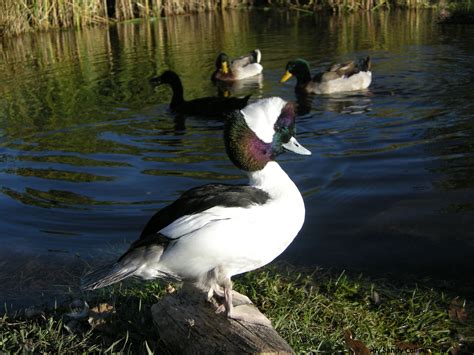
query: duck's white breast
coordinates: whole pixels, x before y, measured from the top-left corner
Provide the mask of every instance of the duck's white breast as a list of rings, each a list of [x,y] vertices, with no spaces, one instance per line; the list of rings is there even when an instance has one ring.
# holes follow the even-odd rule
[[[254,205],[248,208],[235,208],[215,207],[205,212],[213,215],[207,224],[201,224],[199,229],[192,231],[177,240],[176,244],[166,251],[160,262],[160,268],[179,275],[185,278],[198,278],[211,269],[218,267],[224,270],[230,276],[252,270],[267,264],[280,255],[293,240],[303,225],[305,213],[304,203],[300,193],[294,184],[275,162],[270,164],[276,164],[277,168],[271,167],[273,180],[269,181],[258,179],[254,182],[270,194],[270,198],[264,205]],[[281,172],[285,176],[278,176]]]

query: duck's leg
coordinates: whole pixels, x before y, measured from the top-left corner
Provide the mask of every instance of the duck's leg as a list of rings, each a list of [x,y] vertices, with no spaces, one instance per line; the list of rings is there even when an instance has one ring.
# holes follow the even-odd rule
[[[234,290],[231,290],[232,298],[232,304],[234,307],[247,304],[252,304],[252,301],[245,295],[241,294]],[[216,296],[221,299],[225,299],[225,292],[223,287],[217,285],[208,291],[208,301],[215,304],[214,298],[212,297]],[[226,309],[225,302],[217,306],[216,313],[223,313]]]
[[[243,297],[247,300],[250,301],[247,297],[238,293],[234,293],[232,289],[232,283],[230,279],[226,279],[223,286],[224,290],[224,306],[228,317],[232,319],[244,321],[251,323],[260,324],[271,327],[271,323],[269,319],[259,312],[257,308],[252,305],[248,304],[243,304],[236,306],[233,305],[233,301],[234,295],[240,295],[236,297]]]

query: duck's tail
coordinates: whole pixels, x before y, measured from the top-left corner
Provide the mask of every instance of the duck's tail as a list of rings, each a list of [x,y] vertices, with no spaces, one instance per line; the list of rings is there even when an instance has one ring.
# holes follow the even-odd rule
[[[368,56],[364,59],[361,59],[358,64],[359,70],[362,71],[370,71],[371,67],[371,60],[370,56]]]
[[[92,290],[108,286],[132,276],[136,276],[145,279],[151,279],[157,277],[169,275],[165,272],[159,272],[159,263],[162,255],[170,240],[159,234],[151,234],[147,237],[142,237],[133,243],[125,254],[120,257],[117,262],[105,266],[84,276],[81,281],[81,288],[84,290]]]
[[[251,94],[248,95],[243,98],[239,99],[237,99],[241,101],[242,107],[240,108],[245,108],[243,107],[247,106],[249,100],[251,96]]]
[[[119,262],[107,265],[88,274],[84,276],[81,280],[81,290],[92,290],[108,286],[123,280],[129,277],[134,275],[138,268],[138,265],[124,265]]]
[[[253,58],[255,63],[260,63],[261,59],[261,51],[258,49],[256,49],[252,51],[251,54]]]

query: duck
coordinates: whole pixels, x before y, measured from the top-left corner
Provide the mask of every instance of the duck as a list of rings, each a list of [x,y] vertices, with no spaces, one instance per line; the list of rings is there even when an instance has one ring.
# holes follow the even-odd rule
[[[231,82],[248,78],[255,76],[261,73],[263,69],[262,65],[260,64],[261,58],[261,52],[258,48],[248,54],[230,61],[228,56],[224,53],[220,53],[217,57],[215,64],[216,68],[211,77],[211,81],[222,81]]]
[[[204,116],[217,117],[221,117],[233,110],[239,110],[245,107],[247,104],[251,95],[248,95],[242,98],[226,97],[204,97],[191,100],[185,100],[183,86],[180,78],[178,74],[171,70],[166,70],[159,76],[153,76],[149,81],[150,85],[154,87],[165,84],[170,85],[173,93],[169,107],[172,112],[180,114]]]
[[[372,78],[371,67],[371,60],[369,56],[358,61],[353,61],[343,64],[334,64],[327,70],[317,74],[311,79],[310,68],[308,62],[300,58],[288,62],[286,66],[284,75],[280,78],[280,83],[284,83],[294,75],[297,80],[295,91],[300,93],[311,94],[330,94],[332,93],[367,89],[371,83]]]
[[[276,161],[277,156],[286,151],[302,155],[311,155],[310,151],[303,147],[295,138],[295,105],[278,97],[272,97],[257,101],[240,110],[233,111],[224,123],[224,140],[226,153],[231,162],[248,176],[248,183],[236,185],[211,183],[193,188],[185,192],[176,200],[154,214],[144,228],[140,236],[118,260],[85,276],[82,280],[82,290],[92,290],[107,286],[132,276],[147,280],[157,278],[178,280],[192,285],[208,299],[223,298],[223,303],[217,307],[229,318],[253,323],[269,325],[269,320],[264,316],[257,316],[232,302],[244,299],[251,303],[247,297],[232,290],[232,277],[261,267],[269,263],[284,251],[300,231],[305,219],[305,205],[301,194],[295,184]]]

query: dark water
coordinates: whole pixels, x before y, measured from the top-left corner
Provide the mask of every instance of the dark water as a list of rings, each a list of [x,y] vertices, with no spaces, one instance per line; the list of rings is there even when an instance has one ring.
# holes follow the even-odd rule
[[[220,15],[206,14],[119,25],[115,27],[28,35],[0,44],[0,232],[0,302],[20,303],[39,296],[62,292],[68,284],[77,284],[77,277],[91,264],[112,260],[136,238],[152,213],[189,188],[210,182],[240,183],[245,177],[228,161],[223,149],[221,123],[190,117],[184,121],[175,119],[167,110],[171,90],[162,86],[155,92],[147,85],[147,77],[170,67],[182,76],[187,99],[216,94],[216,89],[209,80],[217,52],[224,51],[233,56],[259,47],[263,54],[264,75],[260,81],[246,82],[231,89],[235,95],[252,94],[252,100],[275,95],[294,101],[293,80],[284,85],[277,84],[287,61],[300,56],[308,60],[315,71],[334,62],[369,55],[373,57],[373,83],[369,91],[317,97],[299,103],[298,140],[314,154],[310,157],[281,155],[280,162],[302,191],[307,207],[306,221],[301,233],[281,258],[297,264],[361,271],[370,276],[389,273],[403,278],[407,274],[466,282],[472,280],[474,247],[474,26],[440,27],[431,13],[383,13],[333,17],[267,12],[231,12]]]

